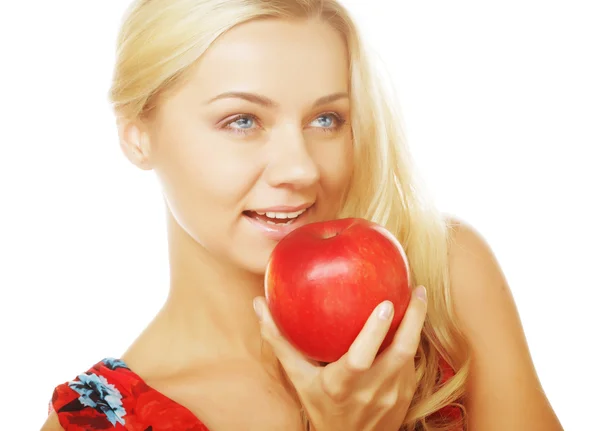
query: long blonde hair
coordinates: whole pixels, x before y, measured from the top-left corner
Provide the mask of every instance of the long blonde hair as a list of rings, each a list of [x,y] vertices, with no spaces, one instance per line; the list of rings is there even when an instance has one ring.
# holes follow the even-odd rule
[[[423,284],[428,288],[429,310],[415,364],[418,382],[418,387],[401,431],[432,431],[456,429],[457,425],[432,414],[449,405],[454,405],[466,413],[463,403],[469,359],[466,343],[457,325],[449,292],[448,251],[452,236],[450,222],[434,208],[416,174],[405,143],[400,116],[384,93],[380,80],[367,56],[357,28],[346,9],[335,0],[135,0],[126,12],[117,41],[117,54],[110,99],[116,114],[130,119],[141,118],[149,114],[158,102],[158,97],[185,79],[186,74],[218,37],[236,25],[258,18],[321,19],[330,24],[345,37],[349,55],[353,137],[356,161],[352,182],[340,217],[354,216],[369,219],[382,225],[395,234],[404,247],[411,266],[411,277],[414,285]],[[444,383],[440,382],[440,363],[444,359],[455,371],[454,376]],[[311,426],[305,421],[307,430]]]

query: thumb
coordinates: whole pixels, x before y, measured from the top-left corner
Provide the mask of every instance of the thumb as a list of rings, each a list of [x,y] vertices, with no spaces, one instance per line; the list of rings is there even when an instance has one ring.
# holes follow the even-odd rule
[[[253,303],[255,311],[259,320],[262,338],[270,345],[292,383],[298,389],[309,382],[318,374],[318,365],[306,358],[303,354],[293,347],[290,343],[281,333],[274,321],[267,305],[263,297],[256,297]]]

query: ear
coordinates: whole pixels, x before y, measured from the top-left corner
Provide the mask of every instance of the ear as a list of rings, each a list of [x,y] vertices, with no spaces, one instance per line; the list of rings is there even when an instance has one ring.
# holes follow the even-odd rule
[[[121,117],[117,117],[117,124],[121,150],[131,163],[143,170],[152,170],[151,159],[151,147],[149,134],[144,126],[140,121],[131,120]]]

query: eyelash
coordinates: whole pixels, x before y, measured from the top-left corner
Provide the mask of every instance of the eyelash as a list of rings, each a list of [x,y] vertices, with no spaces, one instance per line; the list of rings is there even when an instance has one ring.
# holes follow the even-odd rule
[[[243,135],[247,135],[256,131],[256,128],[247,129],[230,127],[232,123],[233,123],[241,119],[250,119],[258,123],[259,122],[257,117],[251,114],[240,114],[235,116],[224,124],[222,128],[230,132],[237,134]],[[346,119],[339,114],[335,112],[327,112],[315,117],[315,120],[322,117],[330,116],[334,118],[335,126],[328,128],[320,127],[316,127],[323,133],[332,133],[337,131],[341,129],[346,123]]]

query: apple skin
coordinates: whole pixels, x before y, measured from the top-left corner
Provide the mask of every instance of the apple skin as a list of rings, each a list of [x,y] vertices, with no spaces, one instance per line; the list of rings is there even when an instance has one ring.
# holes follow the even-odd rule
[[[265,273],[265,297],[273,319],[281,332],[292,345],[310,359],[328,363],[336,361],[347,352],[376,306],[386,299],[394,304],[394,315],[390,329],[379,351],[383,351],[391,342],[408,306],[411,296],[409,263],[400,243],[389,231],[375,223],[359,218],[347,218],[308,224],[300,227],[289,234],[278,243],[271,254]]]

